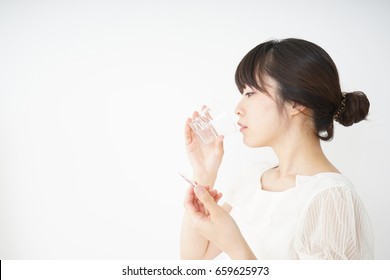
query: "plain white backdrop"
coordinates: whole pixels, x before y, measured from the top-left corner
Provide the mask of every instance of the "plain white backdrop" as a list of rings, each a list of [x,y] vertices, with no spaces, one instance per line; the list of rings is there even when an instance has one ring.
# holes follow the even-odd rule
[[[176,172],[191,173],[184,149],[182,136],[184,121],[193,111],[212,99],[218,99],[232,111],[240,96],[234,84],[234,72],[239,61],[252,48],[265,40],[292,37],[302,38],[319,44],[330,54],[338,67],[343,91],[363,90],[372,102],[369,120],[348,128],[337,126],[334,140],[323,145],[329,157],[342,172],[352,180],[371,217],[375,233],[377,259],[390,259],[390,218],[389,126],[390,2],[385,0],[269,1],[256,0],[218,1],[151,1],[90,0],[44,1],[0,0],[0,259],[178,259],[180,225],[183,212],[182,201],[187,184],[180,179]],[[234,179],[245,162],[273,159],[271,150],[245,148],[238,134],[225,139],[225,155],[217,185],[220,190]]]

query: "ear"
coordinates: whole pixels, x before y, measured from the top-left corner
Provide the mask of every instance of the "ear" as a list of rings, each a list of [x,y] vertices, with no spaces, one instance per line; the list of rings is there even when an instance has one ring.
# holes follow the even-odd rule
[[[298,103],[294,102],[290,103],[292,104],[289,104],[288,108],[289,114],[290,116],[294,116],[299,114],[306,110],[306,107]]]

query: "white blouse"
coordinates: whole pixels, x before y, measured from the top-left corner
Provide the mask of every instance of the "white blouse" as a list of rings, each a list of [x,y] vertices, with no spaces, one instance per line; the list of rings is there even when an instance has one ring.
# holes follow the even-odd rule
[[[372,259],[374,246],[372,229],[370,219],[351,182],[343,174],[333,173],[322,173],[312,176],[296,176],[296,186],[281,192],[273,192],[262,190],[260,179],[264,171],[275,166],[268,163],[251,166],[244,171],[234,185],[224,191],[224,199],[232,208],[231,215],[237,223],[241,232],[258,259]]]

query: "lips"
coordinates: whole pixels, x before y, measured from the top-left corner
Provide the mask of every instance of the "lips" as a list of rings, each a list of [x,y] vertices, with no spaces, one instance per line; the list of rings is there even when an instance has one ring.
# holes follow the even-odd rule
[[[240,127],[240,131],[241,131],[247,128],[248,127],[244,125],[239,122],[236,124]]]

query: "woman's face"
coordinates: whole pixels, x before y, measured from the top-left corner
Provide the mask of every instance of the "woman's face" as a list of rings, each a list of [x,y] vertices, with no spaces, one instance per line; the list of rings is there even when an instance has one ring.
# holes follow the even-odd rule
[[[258,147],[273,146],[287,128],[283,123],[283,119],[278,108],[276,99],[277,93],[277,86],[275,81],[269,78],[266,82],[270,85],[266,87],[268,93],[264,93],[254,88],[246,86],[243,92],[242,97],[235,110],[239,118],[238,123],[240,127],[240,131],[243,135],[243,140],[246,145],[250,147]]]

